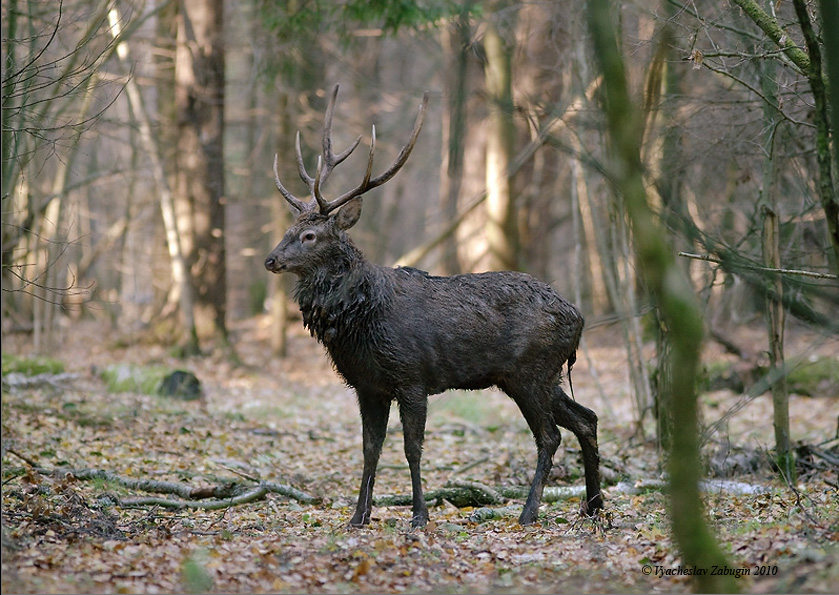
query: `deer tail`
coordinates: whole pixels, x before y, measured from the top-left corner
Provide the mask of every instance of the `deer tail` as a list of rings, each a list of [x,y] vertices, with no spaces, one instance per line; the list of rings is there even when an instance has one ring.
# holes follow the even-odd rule
[[[575,400],[571,375],[572,368],[576,361],[576,351],[572,352],[567,361],[567,373],[568,381],[572,399]]]

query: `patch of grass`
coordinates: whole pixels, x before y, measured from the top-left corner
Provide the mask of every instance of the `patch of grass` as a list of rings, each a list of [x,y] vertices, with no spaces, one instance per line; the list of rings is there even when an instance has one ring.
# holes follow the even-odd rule
[[[48,357],[33,357],[23,358],[12,355],[2,355],[2,374],[19,373],[29,376],[35,376],[41,374],[59,374],[65,371],[64,363]]]
[[[275,405],[262,403],[251,406],[247,406],[240,411],[232,412],[227,412],[223,415],[229,419],[236,421],[247,421],[284,420],[293,419],[300,414],[294,405]]]
[[[756,519],[747,519],[745,520],[738,518],[725,523],[728,531],[733,535],[747,535],[753,532],[758,532],[763,528],[765,524],[763,521]]]
[[[224,412],[221,414],[222,418],[231,421],[243,422],[246,421],[246,417],[242,413],[238,411],[233,411],[229,412]]]
[[[170,371],[165,368],[156,366],[148,367],[135,366],[124,364],[118,364],[105,368],[100,375],[106,383],[109,391],[117,393],[132,392],[150,395],[157,395],[157,390],[163,379]]]
[[[498,404],[493,401],[502,397],[481,391],[449,391],[435,398],[429,402],[429,414],[436,419],[437,423],[457,419],[484,427],[490,427],[497,429],[500,424],[500,416]]]
[[[211,575],[207,569],[207,564],[209,559],[209,555],[205,549],[200,548],[193,551],[191,555],[184,561],[181,570],[183,584],[187,593],[203,593],[209,591],[213,586],[214,581]]]

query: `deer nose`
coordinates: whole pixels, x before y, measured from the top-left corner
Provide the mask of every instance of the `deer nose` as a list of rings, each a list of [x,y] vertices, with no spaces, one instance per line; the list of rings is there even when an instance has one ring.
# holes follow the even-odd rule
[[[279,274],[287,270],[287,264],[282,262],[282,261],[279,257],[272,254],[267,257],[264,264],[267,270],[273,273]]]

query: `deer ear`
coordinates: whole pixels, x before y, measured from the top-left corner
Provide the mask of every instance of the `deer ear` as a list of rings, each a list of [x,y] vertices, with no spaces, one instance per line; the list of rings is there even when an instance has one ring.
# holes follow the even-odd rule
[[[338,228],[344,230],[348,229],[355,225],[360,218],[362,205],[362,198],[359,197],[351,200],[342,207],[335,216],[335,222]]]

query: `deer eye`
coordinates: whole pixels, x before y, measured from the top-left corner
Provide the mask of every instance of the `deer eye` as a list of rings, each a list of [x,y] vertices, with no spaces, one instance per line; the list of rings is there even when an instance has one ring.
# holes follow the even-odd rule
[[[300,234],[300,240],[302,244],[309,244],[314,242],[317,238],[316,233],[311,230],[307,230]]]

